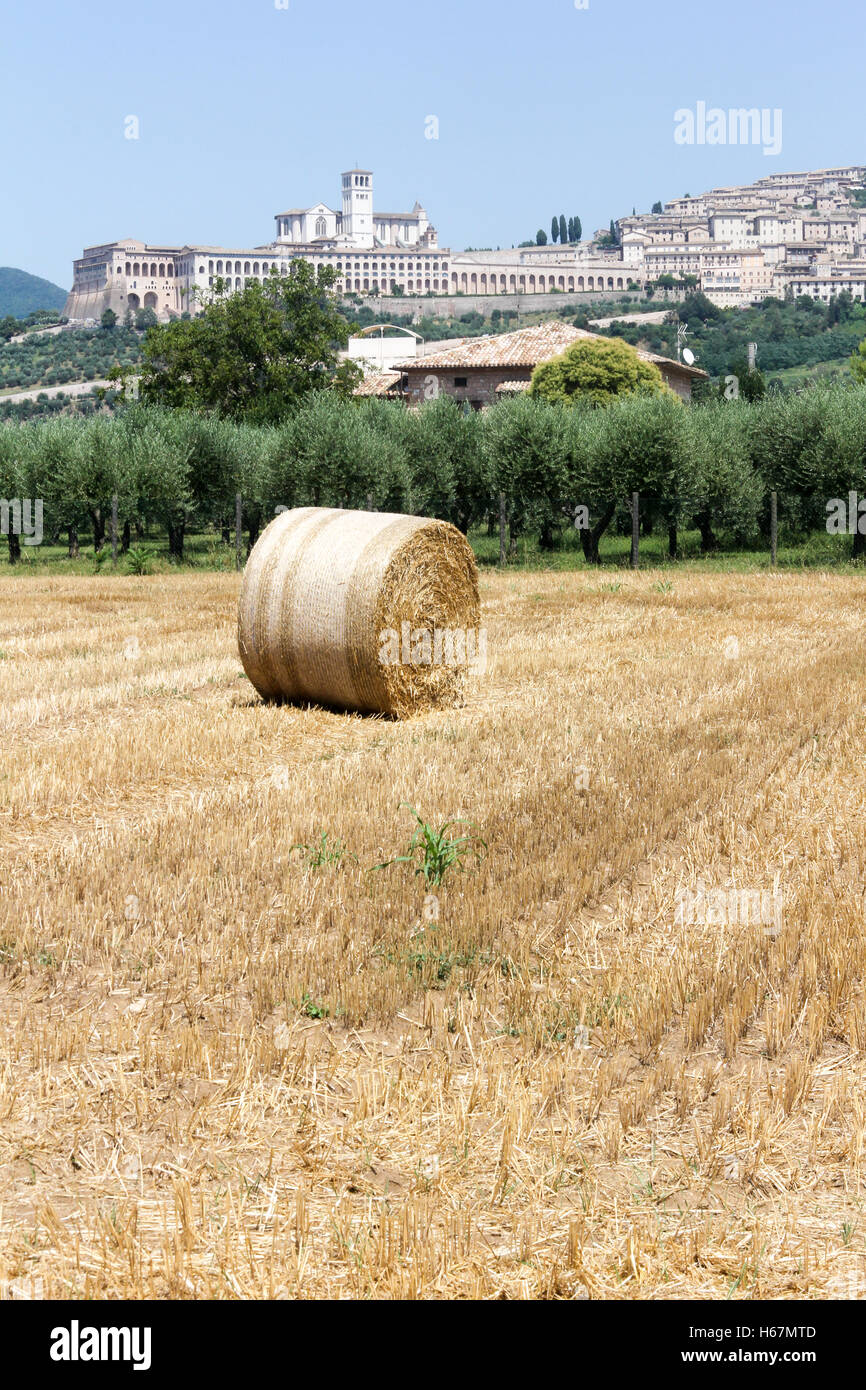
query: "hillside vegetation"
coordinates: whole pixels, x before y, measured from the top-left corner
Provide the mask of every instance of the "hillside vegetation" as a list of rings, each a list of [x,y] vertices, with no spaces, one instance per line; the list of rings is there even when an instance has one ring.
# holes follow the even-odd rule
[[[61,310],[66,303],[67,291],[49,281],[16,268],[0,267],[0,318],[10,315],[22,318],[37,310]]]
[[[805,295],[788,302],[769,297],[757,306],[745,309],[718,310],[703,294],[692,294],[671,308],[671,322],[651,325],[614,323],[605,332],[669,357],[676,357],[677,324],[688,323],[689,344],[696,353],[697,363],[714,378],[735,370],[742,365],[749,341],[757,342],[757,365],[764,375],[799,366],[814,366],[830,362],[846,362],[866,334],[866,307],[845,292],[826,304]]]
[[[142,335],[134,329],[117,326],[112,329],[67,329],[55,335],[32,332],[22,342],[8,342],[0,348],[0,390],[21,390],[38,386],[51,386],[105,378],[111,366],[132,366],[139,360]]]

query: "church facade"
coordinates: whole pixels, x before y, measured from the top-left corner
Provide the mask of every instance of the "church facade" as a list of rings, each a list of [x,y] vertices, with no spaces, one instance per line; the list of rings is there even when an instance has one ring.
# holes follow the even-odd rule
[[[376,212],[373,203],[373,172],[357,169],[342,173],[342,207],[338,212],[321,203],[311,209],[291,209],[276,216],[276,245],[301,245],[323,249],[327,245],[361,249],[436,246],[436,235],[422,206],[417,202],[410,213],[394,213]]]

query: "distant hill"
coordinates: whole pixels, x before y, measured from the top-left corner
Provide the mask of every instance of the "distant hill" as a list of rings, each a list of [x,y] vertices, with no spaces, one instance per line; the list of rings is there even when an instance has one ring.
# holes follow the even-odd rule
[[[0,318],[11,315],[20,319],[39,309],[60,311],[63,307],[67,297],[67,291],[49,281],[15,268],[0,267]]]

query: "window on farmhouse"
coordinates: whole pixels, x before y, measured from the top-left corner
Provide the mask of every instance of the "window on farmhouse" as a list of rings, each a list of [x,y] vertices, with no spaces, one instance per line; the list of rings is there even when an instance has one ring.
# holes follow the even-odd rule
[[[454,387],[468,387],[468,377],[454,377]]]

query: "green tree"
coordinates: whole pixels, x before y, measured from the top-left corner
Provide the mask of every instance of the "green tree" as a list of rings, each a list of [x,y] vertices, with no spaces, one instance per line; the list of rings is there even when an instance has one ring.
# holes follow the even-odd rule
[[[551,545],[554,526],[561,523],[562,502],[569,492],[569,453],[566,410],[520,395],[499,403],[483,417],[484,448],[493,496],[504,498],[512,548],[520,536],[533,527],[539,527],[543,548]]]
[[[733,360],[729,366],[729,373],[737,377],[738,391],[738,397],[748,402],[758,401],[766,395],[766,383],[763,374],[756,368],[750,369],[747,358],[741,355]],[[724,379],[719,384],[719,396],[725,399],[727,389]]]
[[[185,412],[144,406],[139,404],[128,411],[122,421],[126,450],[133,487],[144,516],[155,516],[166,528],[169,540],[169,555],[178,564],[183,560],[186,529],[193,510],[193,496],[190,484],[190,462],[195,449],[197,423],[194,417]]]
[[[702,324],[723,319],[723,311],[710,301],[708,297],[701,292],[687,294],[680,304],[677,313],[679,320],[684,323],[697,318]],[[683,277],[690,280],[695,277]]]
[[[657,201],[653,203],[651,210],[652,214],[661,214],[663,209],[662,208],[662,201]]]
[[[103,313],[100,320],[102,328],[108,330],[114,329],[117,323],[117,314],[110,308],[106,308]]]
[[[823,397],[824,411],[823,428],[813,445],[815,473],[820,477],[825,513],[829,499],[846,499],[851,491],[862,497],[866,492],[866,390],[842,387],[818,392]],[[860,532],[859,528],[854,532],[851,559],[862,559],[866,551],[866,536]]]
[[[536,236],[536,245],[543,246],[547,244],[548,240],[547,233],[542,229],[538,229]]]
[[[676,508],[683,491],[686,475],[685,408],[672,392],[645,399],[633,394],[613,402],[608,410],[595,412],[599,423],[590,458],[590,480],[594,497],[608,499],[606,508],[601,514],[595,528],[596,553],[586,558],[597,559],[597,543],[607,524],[612,520],[617,505],[624,505],[635,491],[642,495],[643,504],[663,505],[668,510],[668,519],[676,515]]]
[[[256,489],[255,470],[248,469],[250,437],[250,430],[214,414],[199,415],[191,413],[187,416],[188,427],[186,438],[189,445],[187,476],[191,508],[201,520],[219,524],[225,536],[230,536],[234,523],[236,492],[242,493],[248,520],[250,504]],[[159,422],[159,413],[152,418]]]
[[[386,501],[404,497],[404,450],[399,438],[373,429],[369,414],[356,403],[343,401],[331,392],[312,392],[284,427],[276,467],[275,480],[278,496],[301,499],[301,504],[366,509],[369,505],[384,508]]]
[[[574,241],[578,243],[581,239],[582,233],[582,226],[580,218],[575,215],[574,219]]]
[[[15,498],[21,498],[24,491],[22,484],[21,448],[25,433],[24,427],[15,428],[8,427],[0,427],[0,496],[8,502]],[[21,550],[19,537],[13,533],[10,518],[7,540],[9,564],[15,564],[19,561]]]
[[[79,445],[71,475],[64,484],[63,476],[58,476],[58,485],[73,488],[69,501],[77,500],[89,517],[94,537],[94,553],[98,555],[104,546],[107,521],[110,515],[112,496],[125,490],[129,486],[128,459],[122,427],[119,420],[100,414],[87,421],[80,433]]]
[[[580,403],[596,405],[608,404],[614,396],[637,392],[662,395],[666,390],[659,367],[643,360],[635,348],[618,339],[583,339],[573,344],[561,355],[538,365],[532,376],[530,394],[533,398],[568,404]]]
[[[689,516],[700,532],[702,552],[710,552],[718,546],[717,531],[727,530],[741,546],[756,534],[765,492],[764,482],[751,463],[747,426],[749,409],[748,405],[710,401],[685,412],[684,432],[687,467],[682,498],[670,498],[666,509],[672,555],[677,554],[676,528],[683,516]]]
[[[559,229],[559,239],[561,244],[565,245],[569,239],[567,229],[565,216],[561,214],[559,218],[558,231]]]
[[[551,224],[551,240],[554,244],[557,242],[559,234],[559,221],[558,217],[554,215]]]
[[[338,350],[348,341],[349,325],[340,313],[335,289],[336,271],[330,266],[316,270],[306,261],[294,260],[285,276],[272,272],[264,284],[251,280],[239,293],[227,294],[225,283],[217,280],[213,295],[198,317],[159,326],[149,333],[142,350],[141,396],[145,402],[215,412],[221,415],[263,423],[280,421],[309,393],[331,388],[348,395],[359,377],[354,363],[338,365]]]
[[[411,487],[412,509],[449,520],[465,532],[488,513],[492,489],[482,444],[483,417],[480,412],[465,411],[460,403],[443,393],[417,410],[408,413],[397,407],[405,420],[404,431]]]
[[[855,381],[861,384],[866,384],[866,339],[864,339],[849,360],[850,369]]]
[[[828,497],[840,495],[831,490],[836,481],[834,465],[824,446],[832,392],[817,387],[800,395],[769,395],[755,404],[746,405],[750,460],[762,479],[767,493],[775,489],[779,495],[779,518],[795,529],[807,530],[826,521],[825,503]]]

